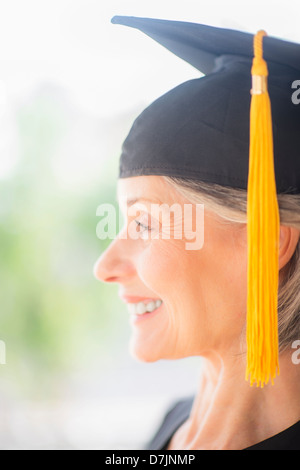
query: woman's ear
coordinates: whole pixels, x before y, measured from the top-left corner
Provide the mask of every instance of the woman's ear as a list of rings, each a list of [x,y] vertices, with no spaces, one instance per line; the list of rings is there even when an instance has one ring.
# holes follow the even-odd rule
[[[299,241],[300,236],[300,232],[298,229],[291,227],[280,225],[280,236],[279,259],[279,269],[284,268],[288,263],[292,257],[296,249],[296,247]]]

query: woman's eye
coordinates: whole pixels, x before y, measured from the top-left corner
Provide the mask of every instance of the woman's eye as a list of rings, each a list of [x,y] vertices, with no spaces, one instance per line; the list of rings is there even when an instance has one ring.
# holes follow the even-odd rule
[[[136,220],[135,221],[138,227],[140,227],[142,230],[139,231],[151,231],[151,228],[148,226],[147,226]]]

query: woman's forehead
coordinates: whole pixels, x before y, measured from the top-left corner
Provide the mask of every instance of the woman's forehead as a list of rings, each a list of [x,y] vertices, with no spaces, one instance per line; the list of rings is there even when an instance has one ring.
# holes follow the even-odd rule
[[[174,198],[174,189],[166,182],[162,176],[152,175],[144,175],[142,176],[138,176],[126,178],[120,178],[117,183],[117,199],[120,203],[124,203],[129,205],[140,199],[147,199],[154,202],[166,202]]]

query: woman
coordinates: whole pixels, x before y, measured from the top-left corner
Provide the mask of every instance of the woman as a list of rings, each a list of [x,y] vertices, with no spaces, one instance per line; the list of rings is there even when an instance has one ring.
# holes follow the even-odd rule
[[[135,357],[146,362],[195,356],[203,357],[199,388],[194,398],[177,403],[168,413],[148,449],[222,449],[300,449],[300,368],[293,359],[295,341],[300,340],[300,296],[299,291],[300,269],[300,177],[299,138],[300,110],[291,101],[291,84],[300,77],[300,46],[266,37],[265,50],[269,67],[269,90],[272,103],[276,178],[280,216],[280,241],[278,249],[279,290],[278,295],[279,376],[263,388],[252,387],[245,381],[247,296],[247,189],[249,142],[249,82],[253,36],[244,33],[179,22],[117,17],[112,21],[139,28],[206,74],[206,77],[184,83],[155,101],[136,120],[124,144],[121,157],[118,190],[119,204],[126,218],[126,225],[96,263],[95,274],[100,281],[119,283],[119,295],[128,304],[132,322],[131,352]],[[204,243],[194,249],[187,249],[192,235],[204,231]],[[204,218],[194,217],[199,205],[204,204]],[[186,207],[193,209],[185,213]]]

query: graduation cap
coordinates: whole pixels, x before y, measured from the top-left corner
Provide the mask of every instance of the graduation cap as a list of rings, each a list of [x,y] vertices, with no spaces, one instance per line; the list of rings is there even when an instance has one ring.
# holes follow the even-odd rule
[[[248,189],[247,221],[248,239],[247,361],[246,378],[250,377],[250,382],[262,386],[279,373],[278,352],[277,300],[278,288],[279,213],[277,199],[277,193],[300,194],[300,107],[292,100],[295,84],[300,78],[300,45],[268,36],[262,30],[255,35],[238,31],[185,22],[133,17],[115,16],[111,22],[139,29],[203,73],[204,77],[187,81],[166,93],[145,109],[135,121],[123,145],[118,176],[122,178],[143,175],[163,175],[190,178],[234,188]]]

